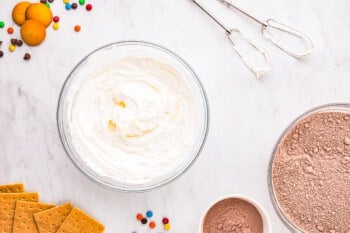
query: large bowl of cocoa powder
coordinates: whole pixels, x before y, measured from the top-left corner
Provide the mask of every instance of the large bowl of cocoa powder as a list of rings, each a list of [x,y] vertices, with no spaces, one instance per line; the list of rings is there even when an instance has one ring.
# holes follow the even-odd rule
[[[284,132],[278,141],[271,159],[269,176],[271,197],[276,209],[284,223],[294,232],[315,233],[323,232],[332,233],[350,233],[350,104],[331,104],[318,107],[307,112],[295,120]]]

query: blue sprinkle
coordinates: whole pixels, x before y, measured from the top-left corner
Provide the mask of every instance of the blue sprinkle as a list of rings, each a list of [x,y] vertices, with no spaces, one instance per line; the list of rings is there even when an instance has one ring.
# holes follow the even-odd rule
[[[151,211],[147,211],[146,215],[149,219],[150,218],[153,216],[153,212]]]
[[[71,10],[71,5],[72,4],[69,3],[65,4],[66,11],[67,10]]]

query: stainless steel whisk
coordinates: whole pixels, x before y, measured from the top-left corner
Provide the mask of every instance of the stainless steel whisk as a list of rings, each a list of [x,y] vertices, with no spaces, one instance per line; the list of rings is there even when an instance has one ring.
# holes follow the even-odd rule
[[[311,54],[313,49],[313,44],[311,39],[307,35],[300,31],[284,24],[280,23],[273,19],[269,19],[265,22],[258,19],[234,4],[233,4],[231,0],[217,0],[228,6],[235,9],[257,23],[261,26],[261,32],[265,38],[271,41],[275,45],[283,51],[291,56],[296,58],[301,59]],[[273,33],[270,29],[275,29],[297,37],[303,41],[305,45],[305,51],[298,52],[293,50],[293,49],[288,47],[277,37]]]
[[[191,0],[208,15],[222,28],[226,31],[226,35],[232,45],[234,50],[238,55],[242,61],[251,72],[253,72],[258,79],[265,73],[269,70],[270,70],[271,64],[271,60],[269,54],[266,49],[261,46],[252,40],[245,36],[237,29],[230,28],[228,27],[216,17],[211,13],[200,3],[196,0]],[[236,45],[233,36],[236,36],[244,41],[248,44],[264,57],[266,63],[265,66],[261,67],[256,66],[251,62],[249,60],[244,54]]]

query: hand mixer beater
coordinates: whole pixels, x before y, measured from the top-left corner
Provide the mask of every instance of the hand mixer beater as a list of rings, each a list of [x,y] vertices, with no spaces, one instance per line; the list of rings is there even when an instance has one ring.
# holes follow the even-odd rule
[[[261,32],[265,38],[271,41],[275,45],[283,51],[289,55],[298,59],[301,59],[311,54],[313,49],[313,44],[311,39],[307,35],[300,31],[294,28],[278,22],[273,19],[268,19],[267,21],[263,22],[237,6],[237,5],[233,4],[231,0],[217,0],[223,3],[229,7],[234,9],[245,15],[254,21],[261,26]],[[298,52],[284,44],[281,39],[275,36],[272,29],[282,32],[286,33],[290,35],[299,38],[303,42],[305,46],[305,50]]]
[[[310,38],[306,35],[300,31],[289,26],[279,23],[271,18],[265,22],[259,20],[255,17],[233,4],[230,0],[217,0],[228,6],[237,10],[250,18],[261,26],[261,32],[263,36],[272,42],[276,46],[283,51],[289,55],[298,59],[301,59],[312,53],[313,48],[313,44]],[[245,36],[237,29],[228,27],[216,17],[211,13],[197,0],[191,0],[208,15],[222,28],[224,29],[227,37],[232,45],[234,50],[238,55],[242,61],[251,72],[253,72],[258,79],[268,71],[271,67],[271,60],[268,51],[263,47],[255,42],[251,39]],[[265,63],[265,65],[261,67],[256,65],[245,56],[244,52],[236,46],[235,39],[240,39],[245,42],[249,45],[257,52],[263,56]],[[283,43],[282,40],[273,33],[273,30],[276,30],[298,38],[302,41],[305,46],[305,51],[296,51]]]

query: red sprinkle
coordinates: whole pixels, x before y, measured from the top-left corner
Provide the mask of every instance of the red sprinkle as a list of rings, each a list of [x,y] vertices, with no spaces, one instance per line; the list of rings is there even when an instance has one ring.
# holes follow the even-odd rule
[[[92,9],[92,5],[91,4],[87,4],[86,6],[86,10],[89,11],[93,10]]]
[[[53,20],[55,23],[59,22],[60,19],[59,16],[55,16],[54,15]]]
[[[168,224],[169,223],[169,219],[165,217],[165,218],[162,219],[163,224]]]
[[[7,30],[8,34],[13,34],[14,33],[14,29],[11,27],[10,26]]]
[[[153,221],[149,223],[149,227],[152,229],[154,229],[156,227],[156,223]]]
[[[81,30],[81,26],[77,25],[74,27],[75,32],[79,32]]]
[[[141,221],[143,219],[143,215],[139,213],[139,215],[138,213],[136,217],[137,219],[137,220]]]

